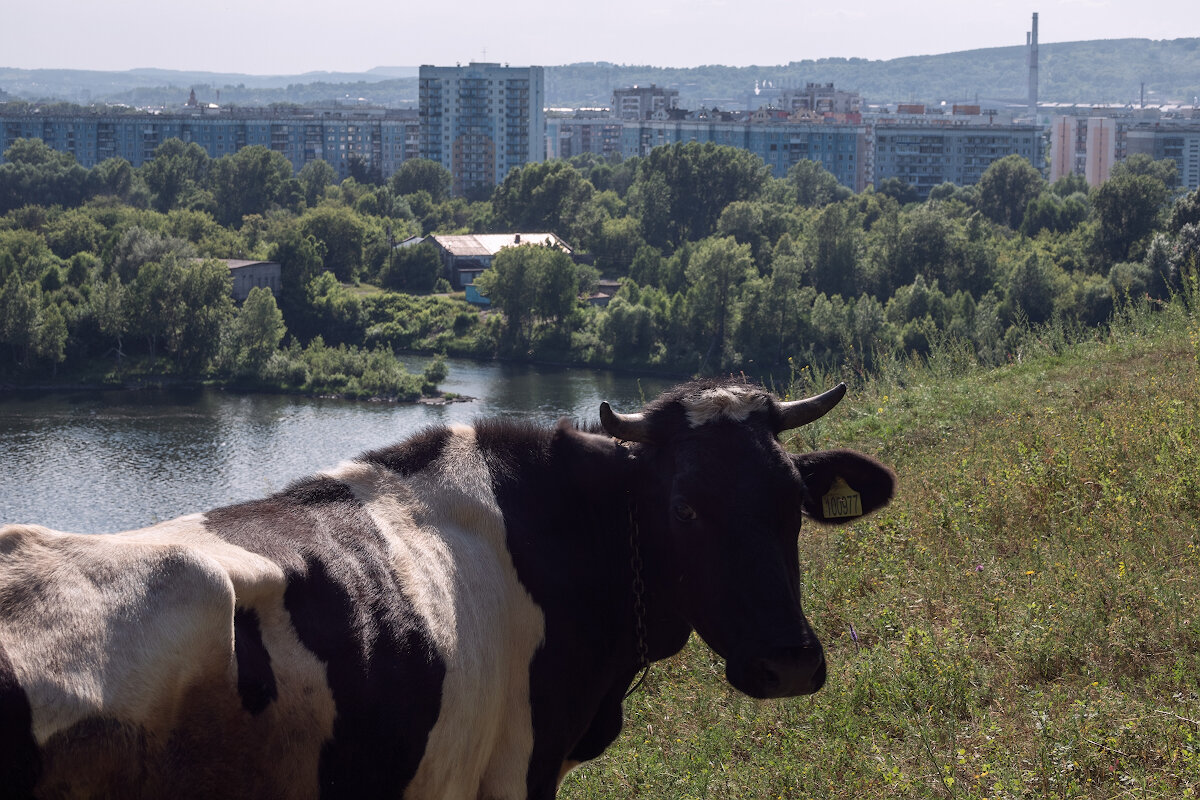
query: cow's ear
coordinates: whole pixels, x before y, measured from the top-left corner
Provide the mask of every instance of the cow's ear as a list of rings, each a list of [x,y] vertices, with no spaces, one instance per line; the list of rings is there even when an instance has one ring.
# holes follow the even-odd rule
[[[845,524],[886,505],[893,497],[896,479],[892,471],[874,459],[851,450],[831,450],[793,455],[793,460],[806,485],[807,493],[804,503],[804,513],[814,521],[824,524]]]

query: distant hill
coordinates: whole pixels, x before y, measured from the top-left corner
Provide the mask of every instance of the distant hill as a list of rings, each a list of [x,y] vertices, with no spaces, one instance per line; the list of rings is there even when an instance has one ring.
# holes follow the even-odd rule
[[[571,106],[608,105],[613,86],[651,83],[680,90],[681,105],[694,108],[699,105],[731,107],[742,104],[757,85],[793,86],[811,82],[832,82],[840,88],[859,91],[868,102],[900,101],[1025,100],[1028,81],[1026,47],[1013,46],[883,60],[833,58],[799,61],[779,66],[732,67],[713,65],[687,69],[678,69],[596,63],[561,66],[547,69],[547,102],[552,105]],[[1200,38],[1167,40],[1129,39],[1043,44],[1039,48],[1039,99],[1044,102],[1129,103],[1138,101],[1141,83],[1146,82],[1147,101],[1194,104],[1200,92]]]
[[[833,82],[840,88],[859,91],[868,102],[901,101],[1022,101],[1027,87],[1026,51],[1023,45],[881,60],[835,58],[799,61],[777,66],[668,68],[595,62],[546,67],[547,105],[558,107],[606,106],[614,87],[650,83],[678,89],[682,106],[741,108],[759,87],[802,85],[806,82]],[[183,104],[192,88],[202,102],[243,105],[343,103],[363,103],[399,107],[417,104],[417,67],[379,67],[364,73],[313,73],[269,76],[148,69],[113,72],[0,68],[0,91],[28,100],[62,100],[77,103],[120,103],[136,106],[169,106]],[[1125,39],[1042,44],[1039,49],[1040,100],[1047,102],[1136,103],[1144,81],[1147,102],[1195,104],[1200,93],[1200,37],[1169,40]]]

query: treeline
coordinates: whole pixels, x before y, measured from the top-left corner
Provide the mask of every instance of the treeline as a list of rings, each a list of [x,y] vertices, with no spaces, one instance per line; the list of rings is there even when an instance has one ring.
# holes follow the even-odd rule
[[[695,143],[655,149],[645,158],[614,162],[592,157],[532,164],[511,172],[487,199],[451,198],[449,172],[431,161],[411,160],[386,181],[358,163],[354,176],[338,183],[330,166],[317,160],[293,176],[284,157],[258,146],[213,160],[198,146],[170,140],[140,169],[115,159],[86,170],[37,141],[18,141],[0,166],[0,371],[26,377],[103,365],[109,371],[140,357],[166,370],[251,382],[375,394],[387,371],[369,354],[400,350],[642,368],[685,373],[742,370],[762,376],[801,364],[847,363],[869,370],[880,354],[926,353],[937,340],[954,339],[991,364],[1018,352],[1029,327],[1055,320],[1074,327],[1100,326],[1126,298],[1168,298],[1200,249],[1200,198],[1177,192],[1174,164],[1135,156],[1117,166],[1108,182],[1092,190],[1074,176],[1049,185],[1029,163],[1014,155],[993,164],[976,187],[939,186],[922,203],[898,180],[855,195],[814,162],[802,161],[776,179],[758,158],[740,149]],[[504,249],[477,282],[495,310],[481,313],[448,291],[433,245],[398,245],[417,234],[553,231],[573,245],[576,257],[536,245]],[[260,295],[237,310],[228,298],[228,272],[210,259],[234,257],[277,260],[283,271],[280,296]],[[602,276],[620,283],[606,307],[588,303]]]
[[[123,159],[110,159],[89,170],[36,140],[20,140],[6,151],[0,177],[0,379],[26,383],[66,373],[79,379],[119,381],[136,374],[155,373],[339,395],[413,398],[433,392],[445,373],[444,360],[435,360],[423,375],[408,374],[391,353],[393,344],[437,351],[440,325],[453,332],[457,315],[470,309],[437,299],[426,300],[414,315],[407,295],[360,296],[337,280],[352,281],[369,266],[372,277],[406,288],[432,289],[438,277],[438,259],[424,247],[390,258],[390,243],[419,229],[408,209],[387,218],[370,212],[392,200],[376,198],[375,188],[350,179],[335,187],[332,167],[316,161],[296,176],[280,154],[254,146],[215,160],[197,145],[171,140],[160,147],[156,158],[136,170]],[[257,288],[239,309],[232,300],[230,272],[218,258],[278,259],[283,270],[281,296]],[[405,318],[404,334],[366,341],[360,326],[364,319],[392,320],[396,314]]]
[[[555,230],[594,256],[596,267],[622,285],[607,307],[564,314],[554,292],[533,292],[528,275],[547,275],[545,267],[523,271],[510,261],[545,262],[530,251],[504,251],[480,282],[506,316],[500,344],[514,351],[600,364],[644,364],[692,372],[777,371],[791,362],[826,363],[848,360],[869,369],[878,353],[926,353],[936,339],[951,337],[971,346],[983,361],[996,364],[1016,352],[1028,328],[1054,320],[1073,326],[1100,326],[1125,298],[1168,298],[1183,270],[1194,267],[1200,240],[1200,203],[1195,192],[1174,204],[1175,163],[1134,156],[1116,167],[1110,180],[1092,191],[1076,176],[1049,185],[1027,161],[1014,155],[992,164],[976,187],[937,186],[926,202],[916,202],[911,187],[895,180],[854,196],[816,163],[802,160],[782,179],[771,178],[760,161],[744,151],[711,145],[688,144],[656,149],[645,159],[617,164],[587,159],[531,165],[510,174],[491,199],[495,219],[524,230]],[[587,275],[561,257],[559,269]],[[503,284],[524,285],[523,294]]]

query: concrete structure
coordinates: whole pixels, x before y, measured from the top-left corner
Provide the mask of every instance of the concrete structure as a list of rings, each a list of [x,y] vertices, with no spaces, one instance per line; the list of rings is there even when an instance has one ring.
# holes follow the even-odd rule
[[[588,116],[581,114],[569,117],[547,117],[547,157],[565,159],[585,153],[592,153],[607,157],[620,155],[623,123],[608,116]]]
[[[864,116],[859,123],[841,123],[830,117],[816,118],[763,107],[752,114],[708,111],[672,113],[672,119],[626,120],[617,122],[603,117],[551,117],[547,123],[551,152],[564,158],[584,152],[623,158],[648,155],[654,147],[691,142],[709,142],[746,149],[762,159],[776,177],[784,177],[792,165],[802,160],[816,160],[845,186],[857,192],[893,176],[915,186],[923,198],[932,187],[947,181],[962,185],[974,184],[993,161],[1013,153],[1027,157],[1038,169],[1046,169],[1046,151],[1043,130],[1037,125],[996,121],[996,113],[981,111],[978,105],[958,105],[954,114],[927,114],[924,106],[908,106],[909,113]]]
[[[663,88],[652,84],[648,87],[638,86],[614,89],[610,106],[612,116],[623,120],[640,120],[653,118],[657,114],[677,108],[679,94],[678,90]]]
[[[281,266],[278,262],[237,259],[222,259],[229,269],[233,280],[233,299],[239,303],[244,302],[252,288],[261,287],[268,288],[278,299],[281,289]]]
[[[297,171],[312,160],[323,159],[333,166],[340,179],[351,175],[350,166],[357,159],[363,166],[387,178],[404,160],[417,156],[420,128],[415,110],[342,108],[264,109],[217,109],[189,106],[175,113],[113,113],[43,114],[38,112],[0,113],[0,154],[18,138],[37,138],[56,150],[71,153],[82,166],[89,168],[111,157],[122,157],[136,167],[153,158],[156,147],[171,137],[198,144],[213,158],[229,155],[249,145],[261,145],[283,154]]]
[[[550,245],[558,248],[570,255],[574,252],[568,245],[553,233],[517,233],[462,235],[432,235],[424,238],[437,247],[444,266],[444,275],[455,289],[462,289],[472,284],[477,276],[490,267],[495,256],[506,247],[526,245]]]
[[[1131,156],[1139,153],[1147,155],[1156,160],[1169,159],[1175,161],[1178,173],[1178,184],[1182,188],[1192,191],[1200,189],[1200,122],[1191,122],[1145,124],[1130,128],[1127,133],[1127,154]]]
[[[1050,127],[1051,168],[1048,179],[1053,182],[1069,174],[1083,175],[1089,186],[1096,186],[1108,179],[1113,165],[1127,156],[1127,131],[1133,119],[1128,117],[1059,115],[1053,118]]]
[[[793,164],[804,159],[818,161],[844,185],[859,192],[871,183],[868,128],[863,125],[824,124],[814,122],[796,123],[785,118],[762,121],[701,112],[690,118],[681,120],[648,120],[624,123],[620,153],[625,157],[646,155],[655,147],[687,142],[712,143],[746,149],[762,158],[776,177],[784,177]]]
[[[1046,166],[1046,151],[1042,127],[1031,124],[990,124],[974,118],[939,118],[925,120],[896,118],[876,120],[872,127],[874,139],[874,185],[890,178],[897,178],[916,188],[923,200],[932,188],[946,182],[964,186],[977,183],[986,169],[995,161],[1012,154],[1023,156],[1044,173]]]
[[[1033,12],[1032,17],[1032,29],[1027,35],[1028,59],[1028,99],[1030,119],[1036,119],[1038,110],[1038,12]]]
[[[451,172],[455,196],[483,196],[488,194],[512,168],[546,160],[543,67],[502,67],[499,63],[472,63],[467,66],[450,67],[420,66],[419,78],[420,151],[422,157],[439,162]]]
[[[833,83],[819,83],[807,82],[803,88],[785,88],[761,91],[753,97],[747,108],[752,110],[766,106],[782,110],[790,113],[805,112],[815,116],[838,115],[846,116],[860,113],[862,109],[862,101],[859,93],[837,89]]]

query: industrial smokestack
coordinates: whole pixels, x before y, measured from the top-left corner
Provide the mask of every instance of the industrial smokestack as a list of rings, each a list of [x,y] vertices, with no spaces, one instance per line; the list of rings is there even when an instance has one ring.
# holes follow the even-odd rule
[[[1032,29],[1027,35],[1027,45],[1029,49],[1029,73],[1028,98],[1030,115],[1036,120],[1038,99],[1038,12],[1033,12],[1032,17]]]

